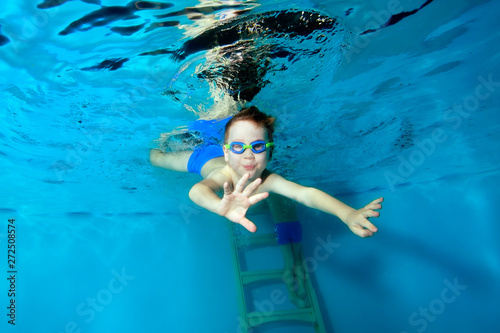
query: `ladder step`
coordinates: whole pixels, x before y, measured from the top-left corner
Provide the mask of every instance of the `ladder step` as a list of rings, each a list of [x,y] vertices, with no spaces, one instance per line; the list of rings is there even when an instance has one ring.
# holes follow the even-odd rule
[[[236,237],[237,241],[239,242],[247,248],[251,247],[266,246],[272,246],[276,245],[276,236],[275,232],[270,234],[264,234],[254,235],[250,237],[247,236],[243,237]]]
[[[246,285],[252,283],[269,280],[282,280],[282,278],[284,271],[283,269],[275,269],[277,270],[255,271],[249,271],[241,272],[240,274],[242,281],[243,285]]]
[[[247,317],[250,327],[255,327],[267,323],[279,321],[299,321],[303,322],[316,323],[317,319],[312,308],[304,308],[302,309],[282,310],[270,312],[254,312],[248,313]]]
[[[299,321],[313,324],[316,333],[326,333],[324,324],[316,295],[308,274],[306,274],[307,279],[306,288],[311,307],[307,308],[300,308],[289,310],[279,310],[268,312],[261,312],[255,311],[248,314],[245,296],[245,288],[251,288],[249,284],[260,281],[273,280],[282,280],[284,269],[267,270],[259,271],[241,271],[239,254],[240,255],[242,249],[247,249],[250,247],[276,245],[276,237],[275,233],[254,235],[251,237],[243,237],[234,234],[233,223],[228,222],[228,226],[231,232],[231,240],[232,249],[231,253],[233,258],[235,276],[237,281],[238,305],[239,312],[243,320],[241,323],[241,333],[248,333],[252,331],[251,328],[267,323],[282,321]]]

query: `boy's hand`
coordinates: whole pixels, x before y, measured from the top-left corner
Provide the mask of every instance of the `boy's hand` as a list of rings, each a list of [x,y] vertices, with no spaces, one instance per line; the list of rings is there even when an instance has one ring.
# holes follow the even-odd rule
[[[248,208],[254,204],[268,197],[269,194],[266,192],[254,195],[252,194],[258,187],[261,183],[261,179],[259,178],[254,181],[244,188],[244,185],[250,176],[249,174],[245,174],[235,186],[234,191],[231,191],[227,182],[224,183],[224,195],[217,209],[219,215],[223,216],[233,222],[241,224],[244,227],[251,232],[255,232],[257,228],[254,223],[253,223],[245,217]]]
[[[348,226],[352,232],[361,237],[368,237],[372,236],[378,230],[373,224],[368,221],[368,218],[373,217],[379,217],[380,213],[377,210],[382,208],[381,202],[384,201],[382,197],[373,201],[364,207],[360,209],[354,211],[348,215],[345,222]]]

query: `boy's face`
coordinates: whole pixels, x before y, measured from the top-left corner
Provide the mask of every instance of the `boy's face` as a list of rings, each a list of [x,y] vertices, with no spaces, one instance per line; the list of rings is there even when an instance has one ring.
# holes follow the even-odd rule
[[[246,174],[250,174],[249,181],[252,181],[260,177],[267,165],[269,155],[269,149],[261,153],[254,153],[249,147],[242,154],[237,154],[224,147],[224,157],[230,168],[240,177]],[[241,142],[247,145],[260,140],[268,142],[267,130],[263,127],[258,125],[251,121],[241,120],[236,122],[229,128],[229,134],[227,143],[237,142]]]

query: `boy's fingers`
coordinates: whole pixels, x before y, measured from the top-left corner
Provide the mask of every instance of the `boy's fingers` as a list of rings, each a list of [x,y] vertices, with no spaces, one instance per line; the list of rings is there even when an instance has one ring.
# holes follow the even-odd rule
[[[373,210],[376,209],[381,209],[382,207],[382,205],[380,204],[370,204],[364,207],[365,208]]]
[[[243,187],[246,182],[248,179],[250,175],[249,174],[245,174],[238,182],[235,188],[234,192],[241,193],[243,191]]]
[[[383,198],[379,198],[371,202],[363,208],[365,208],[375,210],[381,209],[382,207],[381,203],[383,200]]]
[[[369,237],[373,236],[373,232],[367,229],[361,229],[358,234],[360,236],[364,238],[365,237]]]
[[[355,234],[361,237],[369,237],[373,236],[374,232],[377,232],[375,231],[377,230],[373,231],[369,229],[366,229],[360,226],[357,226],[352,229],[352,230]]]
[[[367,211],[363,213],[363,216],[367,218],[372,217],[378,217],[380,216],[380,212],[370,209],[367,209],[369,210],[365,210]]]
[[[369,220],[364,219],[363,223],[361,223],[361,226],[367,230],[373,233],[373,232],[377,232],[378,230],[373,224],[368,221]]]
[[[244,218],[243,217],[239,223],[249,231],[253,233],[254,232],[258,229],[257,228],[254,223],[253,223],[245,217]]]
[[[247,186],[243,192],[244,195],[249,196],[251,195],[260,184],[262,179],[258,178]]]
[[[230,190],[228,182],[225,182],[223,186],[224,190],[224,195],[229,195],[231,194],[231,190]]]
[[[249,200],[252,205],[267,198],[269,195],[268,191],[263,193],[260,193],[250,197],[249,196]]]
[[[374,200],[367,205],[368,206],[377,206],[377,205],[381,206],[380,203],[383,202],[384,198],[383,200],[383,197],[381,197],[379,198]]]

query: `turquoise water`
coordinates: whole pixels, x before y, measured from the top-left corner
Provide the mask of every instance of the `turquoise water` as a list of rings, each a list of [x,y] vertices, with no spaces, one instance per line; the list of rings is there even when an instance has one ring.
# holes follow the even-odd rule
[[[500,182],[499,91],[500,87],[498,1],[373,1],[229,2],[203,3],[187,0],[163,7],[144,2],[108,1],[40,1],[6,2],[0,16],[1,117],[0,146],[2,178],[0,196],[0,250],[4,253],[0,271],[1,332],[239,332],[236,294],[226,224],[214,214],[199,210],[186,195],[199,176],[155,169],[148,163],[148,149],[157,146],[160,134],[178,130],[196,119],[215,117],[225,104],[215,99],[225,97],[202,72],[219,73],[221,59],[211,47],[185,55],[178,51],[191,39],[234,16],[250,23],[256,15],[290,8],[318,11],[325,18],[338,18],[335,29],[317,29],[308,36],[297,36],[291,31],[255,38],[250,46],[259,64],[270,63],[262,88],[251,103],[278,118],[275,157],[270,168],[301,184],[320,188],[357,208],[382,195],[385,199],[377,236],[370,239],[358,239],[333,217],[302,207],[298,210],[304,229],[304,254],[317,291],[328,332],[494,332],[500,300],[499,223],[496,211]],[[8,268],[8,259],[9,225],[15,225],[15,268]],[[306,327],[259,329],[265,332],[311,332]],[[15,326],[7,322],[11,299],[15,301]],[[254,219],[263,230],[269,217],[258,211]],[[105,15],[108,7],[117,5],[121,16]],[[260,290],[261,303],[269,299],[268,289]],[[15,297],[9,295],[13,274]]]

